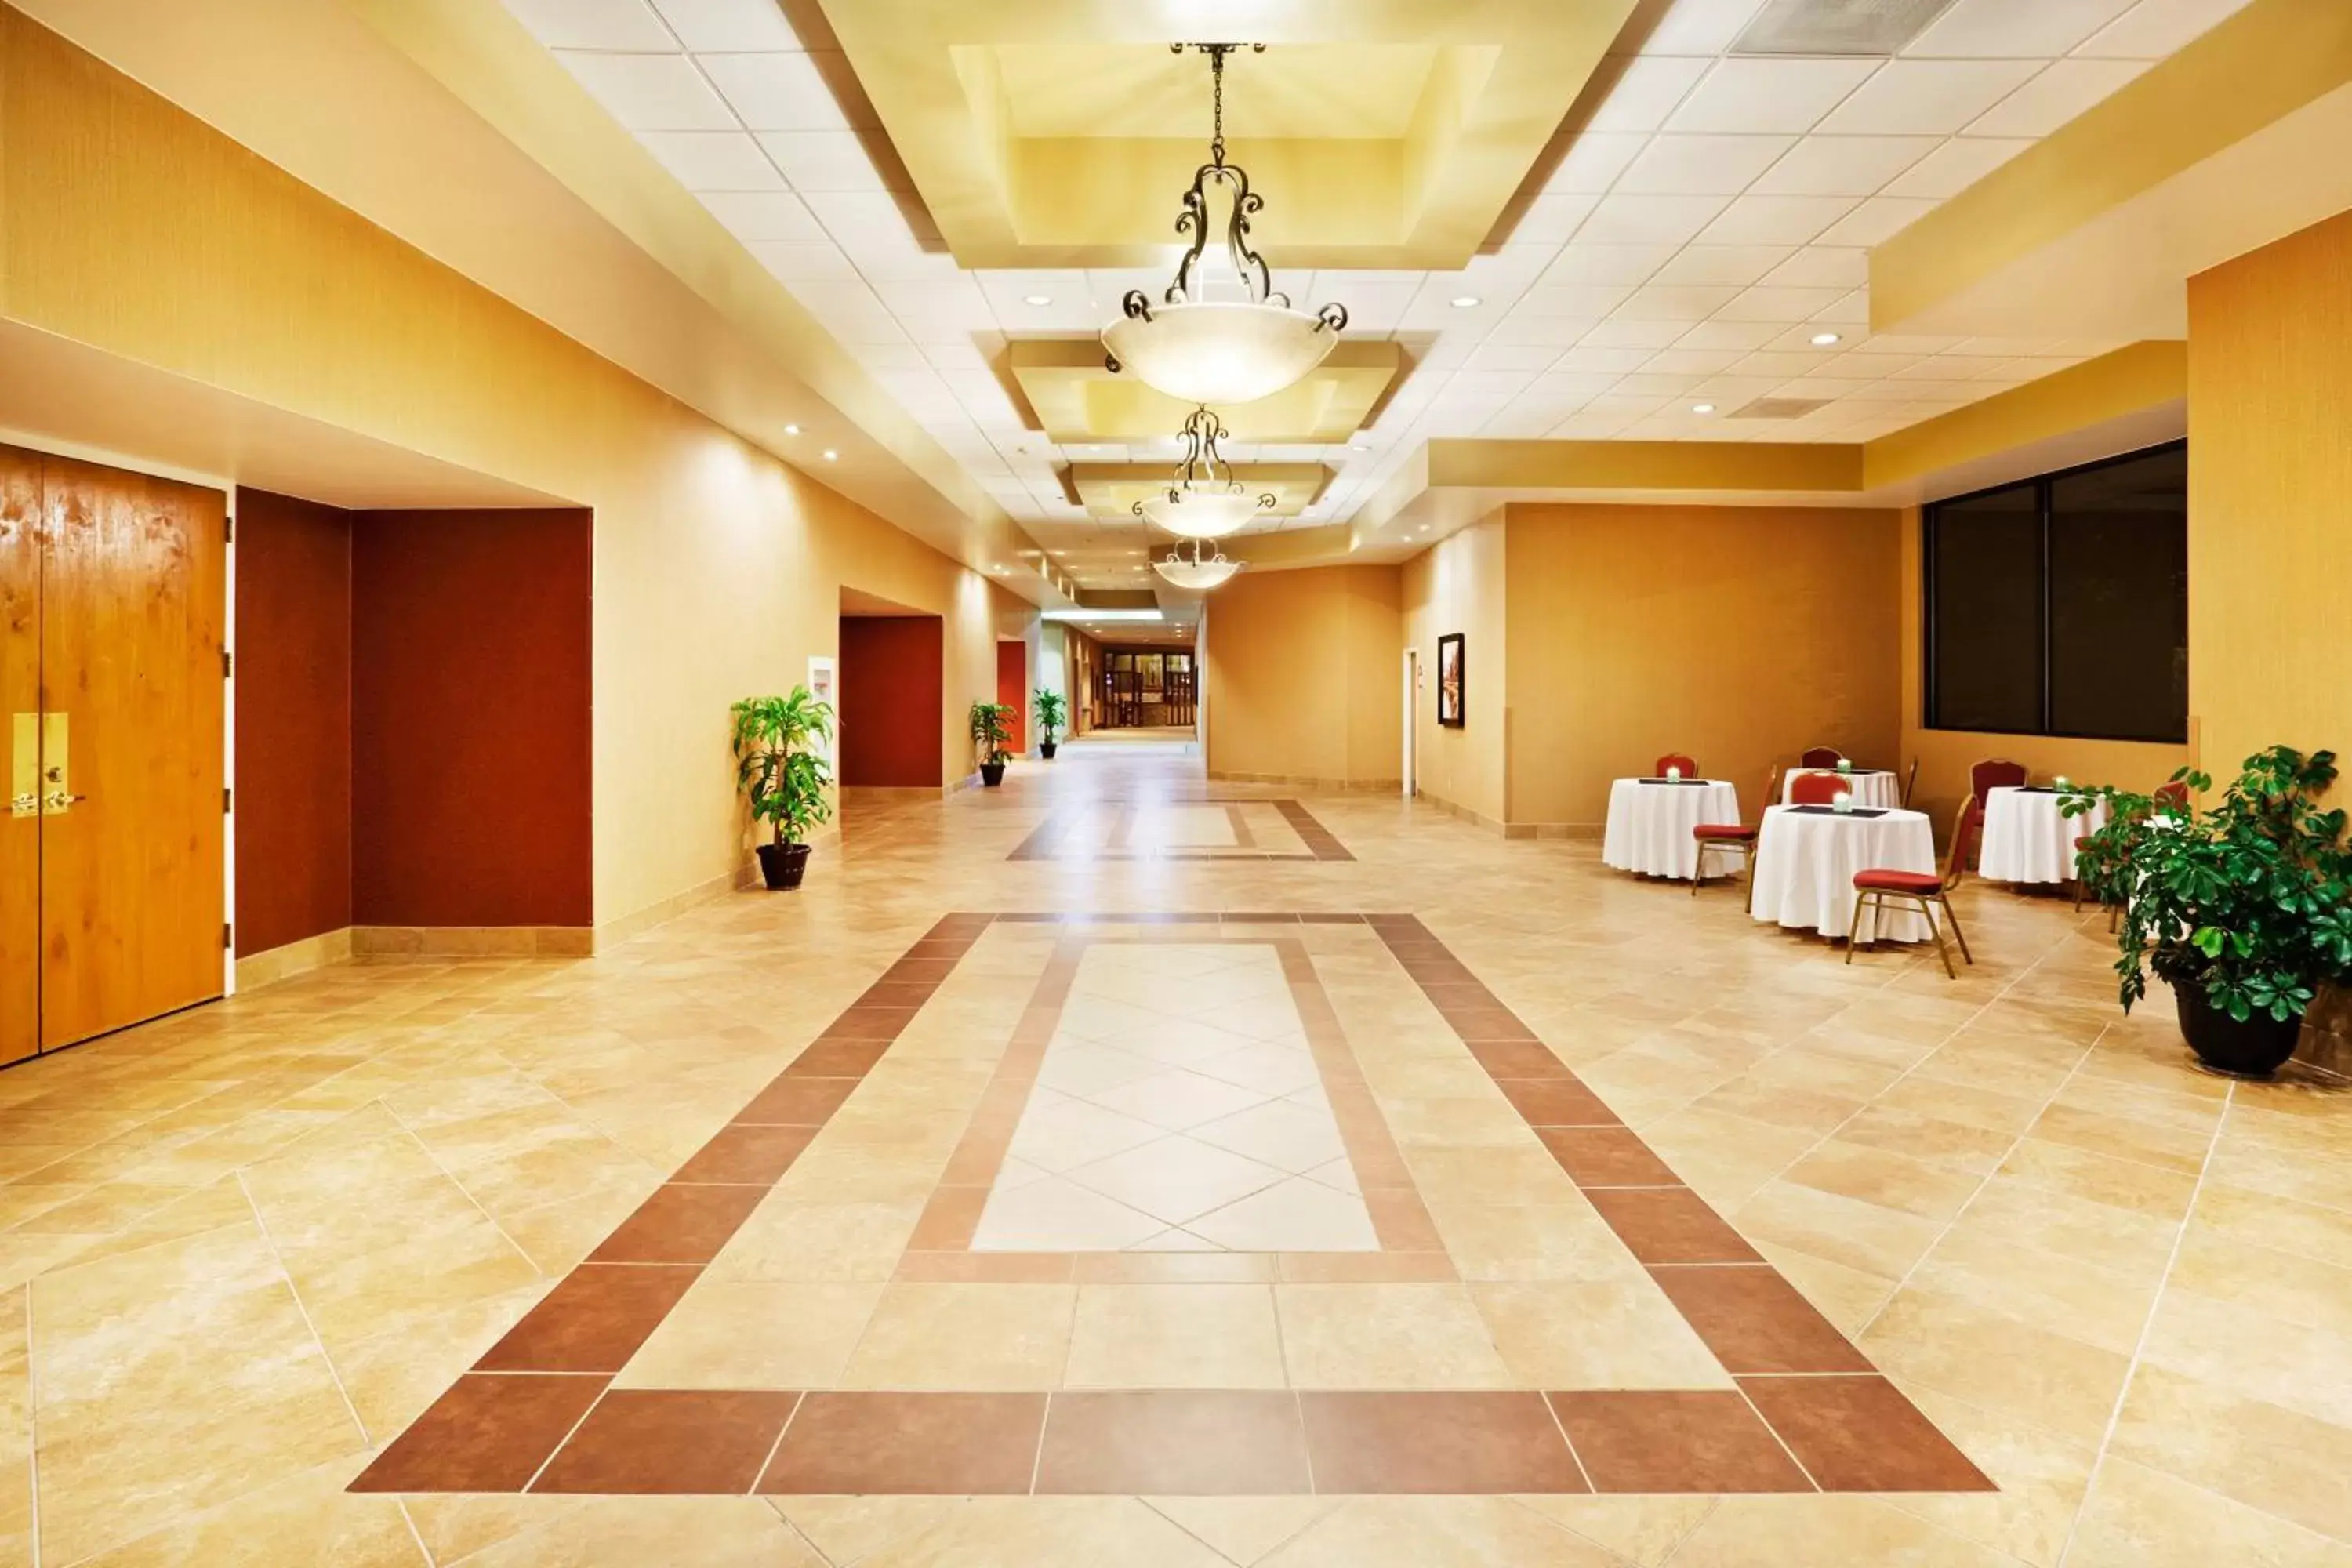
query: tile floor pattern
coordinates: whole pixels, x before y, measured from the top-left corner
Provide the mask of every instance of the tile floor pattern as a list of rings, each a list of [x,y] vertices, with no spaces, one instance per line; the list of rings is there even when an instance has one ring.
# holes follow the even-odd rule
[[[1269,862],[1345,861],[1353,858],[1343,844],[1296,798],[1235,799],[1223,785],[1219,794],[1195,798],[1179,795],[1139,801],[1108,800],[1090,802],[1054,812],[1007,857],[1012,859],[1130,860],[1134,859],[1255,860]]]
[[[1086,801],[1202,795],[1190,762],[1076,745],[999,791],[932,805],[852,803],[801,896],[725,899],[593,960],[357,965],[292,982],[0,1074],[0,1562],[337,1563],[1244,1564],[2317,1563],[2352,1562],[2352,1210],[2345,1095],[2319,1079],[2233,1086],[2189,1070],[2165,1008],[2116,1013],[2100,919],[1974,885],[1960,896],[1979,963],[1948,984],[1930,955],[1881,949],[1846,968],[1830,945],[1743,921],[1736,885],[1693,898],[1605,873],[1588,844],[1504,843],[1421,807],[1358,796],[1313,801],[1352,863],[1007,860],[1049,818]],[[1613,1121],[1573,1128],[1534,1124],[1463,1036],[1376,931],[1347,921],[1297,926],[1454,1277],[1380,1291],[1384,1311],[1317,1312],[1338,1284],[1287,1279],[1277,1256],[1271,1279],[1180,1286],[1113,1269],[1202,1268],[1202,1255],[1047,1254],[1060,1279],[1006,1285],[985,1318],[938,1260],[984,1256],[910,1247],[1057,943],[1115,925],[991,922],[955,959],[908,953],[947,910],[1408,912]],[[1580,1274],[1611,1258],[1603,1239],[1692,1325],[1707,1320],[1704,1282],[1740,1267],[1782,1279],[1876,1371],[1643,1388],[1553,1381],[1541,1358],[1574,1352],[1611,1322]],[[1776,1493],[1773,1449],[1724,1435],[1735,1399],[1833,1487],[1866,1390],[1919,1412],[1997,1490]],[[348,1491],[445,1394],[497,1383],[496,1420],[458,1433],[488,1455],[530,1429],[572,1438],[524,1493]],[[469,1370],[588,1270],[622,1277],[614,1313],[657,1322],[618,1371],[535,1374]],[[1609,1192],[1646,1188],[1666,1170],[1766,1264],[1640,1264],[1612,1224]],[[697,1485],[758,1495],[609,1495],[654,1455],[713,1465]],[[930,995],[876,1053],[873,1015],[833,1029],[871,985],[929,983]],[[1281,1479],[1304,1454],[1314,1492],[1241,1496],[1204,1430]],[[830,1489],[903,1441],[924,1461],[906,1490],[861,1497]],[[1477,1492],[1376,1493],[1408,1465],[1485,1471]],[[705,1246],[727,1230],[708,1265],[585,1261],[599,1247]],[[1187,1461],[1133,1493],[1139,1433]],[[760,1189],[747,1214],[664,1188]],[[1029,1441],[1032,1493],[987,1469]],[[1657,1491],[1702,1460],[1722,1492]],[[1211,1362],[1216,1383],[1183,1388],[1167,1369]],[[649,1199],[679,1205],[659,1226],[631,1220]],[[1599,1491],[1561,1490],[1564,1455]]]

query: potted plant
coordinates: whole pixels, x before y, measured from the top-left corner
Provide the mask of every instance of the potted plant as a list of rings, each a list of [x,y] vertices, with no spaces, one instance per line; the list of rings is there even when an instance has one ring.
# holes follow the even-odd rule
[[[799,887],[810,851],[803,836],[812,827],[829,819],[832,809],[823,792],[832,781],[825,761],[811,745],[832,733],[833,710],[803,686],[795,686],[789,695],[746,699],[732,705],[732,745],[738,763],[738,786],[749,795],[753,819],[772,825],[772,841],[756,847],[764,883],[772,891]]]
[[[2268,1077],[2292,1056],[2304,1016],[2320,984],[2352,982],[2352,849],[2346,845],[2347,812],[2315,805],[2338,774],[2332,752],[2302,752],[2279,745],[2248,759],[2219,805],[2204,813],[2107,789],[2111,820],[2083,845],[2081,863],[2093,887],[2123,903],[2117,971],[2124,1008],[2145,997],[2149,970],[2171,985],[2182,1033],[2206,1067],[2238,1076]],[[2200,793],[2211,788],[2210,777],[2183,768],[2172,776]],[[2071,814],[2089,808],[2086,796],[2067,805]]]
[[[1039,688],[1033,694],[1039,740],[1039,750],[1043,759],[1051,760],[1055,756],[1059,733],[1067,724],[1066,700],[1060,692],[1050,689]]]
[[[970,708],[970,730],[980,762],[980,769],[985,787],[1001,785],[1010,753],[1011,725],[1015,716],[1014,710],[1008,704],[976,701]]]

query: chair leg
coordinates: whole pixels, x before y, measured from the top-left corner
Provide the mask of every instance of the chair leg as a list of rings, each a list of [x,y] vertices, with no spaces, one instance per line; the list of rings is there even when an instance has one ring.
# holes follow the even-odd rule
[[[1858,891],[1855,897],[1853,914],[1849,928],[1847,951],[1844,963],[1851,965],[1858,941],[1858,933],[1865,900],[1872,897],[1870,893]]]
[[[2079,915],[2084,897],[2084,884],[2082,879],[2078,877],[2074,879],[2074,912]]]
[[[1964,933],[1946,895],[1939,899],[1946,921],[1949,924],[1953,936],[1958,942],[1965,960],[1972,966],[1973,959],[1966,942]]]
[[[1949,950],[1945,939],[1941,924],[1936,920],[1934,909],[1927,900],[1921,899],[1916,901],[1920,913],[1928,922],[1948,978],[1957,979],[1957,973],[1950,961]]]
[[[1691,895],[1696,898],[1705,879],[1707,849],[1711,847],[1708,841],[1702,839],[1697,842],[1692,879]]]
[[[1757,867],[1760,847],[1760,838],[1758,843],[1743,846],[1741,852],[1746,883],[1745,911],[1752,916],[1753,912]]]

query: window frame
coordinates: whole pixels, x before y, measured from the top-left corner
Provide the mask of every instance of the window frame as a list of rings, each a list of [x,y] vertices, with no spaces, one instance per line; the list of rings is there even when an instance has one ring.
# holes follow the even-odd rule
[[[2186,744],[2189,726],[2185,710],[2179,732],[2165,738],[2129,737],[2052,728],[2052,610],[2053,498],[2056,483],[2073,477],[2175,451],[2187,452],[2188,439],[2180,437],[2065,468],[1939,498],[1922,505],[1920,519],[1921,575],[1921,710],[1923,729],[1950,733],[2013,734],[2050,738],[2163,745]],[[1940,722],[1937,661],[1937,536],[1942,507],[2032,486],[2039,538],[2039,614],[2036,626],[2037,724],[2032,730],[1984,731],[1949,726]]]

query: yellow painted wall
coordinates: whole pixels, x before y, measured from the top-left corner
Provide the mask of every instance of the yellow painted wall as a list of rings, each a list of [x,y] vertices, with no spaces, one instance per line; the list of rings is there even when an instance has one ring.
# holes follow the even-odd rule
[[[594,509],[594,910],[607,925],[732,875],[748,843],[725,750],[727,702],[804,679],[807,657],[835,652],[838,592],[845,584],[947,618],[942,757],[950,780],[971,772],[963,708],[993,693],[997,628],[1024,611],[1015,598],[326,198],[12,10],[0,11],[0,314],[32,327]]]
[[[1402,580],[1406,643],[1421,656],[1421,689],[1417,700],[1418,784],[1420,794],[1496,825],[1507,820],[1511,723],[1505,607],[1506,531],[1499,514],[1457,532],[1402,565]],[[1437,638],[1455,631],[1465,635],[1465,724],[1460,729],[1441,728],[1436,721]]]
[[[1647,773],[1665,751],[1686,751],[1709,775],[1733,780],[1751,817],[1768,769],[1813,743],[1831,744],[1868,763],[1892,765],[1898,736],[1897,514],[1890,510],[1688,506],[1514,504],[1507,508],[1507,633],[1511,715],[1507,820],[1514,826],[1598,832],[1613,778]]]
[[[1401,569],[1391,564],[1244,573],[1214,595],[1205,621],[1206,763],[1213,775],[1309,780],[1349,788],[1394,787],[1400,783],[1402,622]]]
[[[1968,772],[1976,762],[2002,757],[2026,765],[2039,780],[2063,775],[2078,782],[2110,784],[2146,793],[2195,757],[2196,723],[2192,716],[2189,745],[1926,729],[1923,724],[1925,682],[1922,544],[1918,509],[1901,513],[1902,568],[1902,753],[1905,768],[1916,758],[1921,766],[1912,805],[1928,812],[1941,834],[1968,792]],[[2193,671],[2200,654],[2192,630],[2190,656]]]
[[[2206,771],[2224,778],[2244,756],[2273,743],[2352,752],[2352,214],[2344,214],[2189,279],[2189,536],[2190,707]]]

